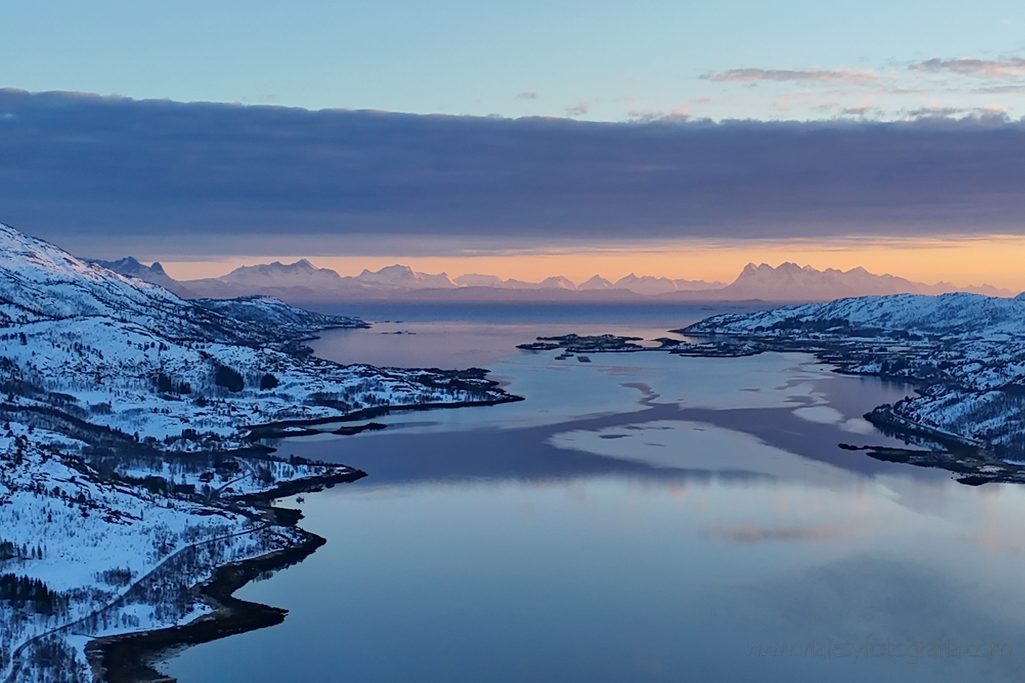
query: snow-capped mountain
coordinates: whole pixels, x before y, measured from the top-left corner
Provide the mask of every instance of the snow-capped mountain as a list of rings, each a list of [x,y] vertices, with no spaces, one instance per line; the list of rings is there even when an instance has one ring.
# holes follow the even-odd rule
[[[359,275],[342,277],[336,271],[326,268],[318,268],[304,258],[291,264],[274,263],[240,267],[221,277],[186,281],[181,285],[199,296],[214,298],[266,295],[295,300],[311,300],[380,294],[386,295],[404,291],[432,288],[453,288],[457,286],[443,273],[437,275],[416,272],[407,266],[397,264],[375,271],[365,270]]]
[[[562,276],[553,276],[547,278],[540,282],[538,288],[541,289],[553,289],[576,290],[577,286],[570,280]]]
[[[613,283],[606,279],[596,274],[576,287],[582,291],[598,291],[610,289],[613,287]]]
[[[678,291],[695,291],[716,290],[721,289],[725,286],[723,282],[716,281],[692,280],[682,279],[674,279],[673,282]]]
[[[787,261],[774,268],[766,263],[757,265],[749,263],[734,282],[714,294],[717,299],[759,299],[769,301],[826,301],[847,297],[876,296],[909,293],[936,295],[960,290],[949,283],[927,285],[887,274],[875,275],[860,267],[845,271],[834,269],[818,270],[809,266],[801,266]],[[975,290],[991,296],[1011,296],[1012,292],[987,286],[977,288],[961,288],[960,292]]]
[[[302,337],[312,335],[319,331],[334,328],[369,328],[368,324],[355,317],[322,314],[294,307],[274,298],[262,296],[249,296],[232,299],[199,299],[194,302],[209,310],[219,313],[235,320],[285,330],[296,337]]]
[[[169,339],[192,340],[214,340],[224,343],[259,344],[290,341],[309,334],[310,324],[303,324],[300,329],[255,324],[249,320],[232,317],[217,310],[220,305],[184,300],[160,286],[120,274],[99,265],[81,260],[53,245],[0,224],[0,327],[12,325],[90,317],[102,317],[135,324]],[[270,307],[280,311],[284,304],[263,300],[246,304],[245,308],[251,311],[256,307]],[[308,312],[292,309],[293,320],[309,316]],[[355,321],[338,317],[334,324],[345,326]],[[318,318],[311,325],[326,321]]]
[[[334,270],[314,267],[307,259],[302,259],[291,264],[283,264],[277,261],[267,264],[240,267],[217,279],[230,284],[254,286],[317,286],[328,287],[338,283],[340,277]]]
[[[632,273],[614,283],[613,288],[622,289],[627,289],[639,294],[650,295],[663,294],[678,291],[674,282],[668,278],[663,277],[657,278],[650,276],[645,276],[639,277]]]
[[[504,282],[500,277],[492,275],[478,274],[467,274],[454,278],[453,281],[457,286],[464,287],[478,287],[503,288]]]
[[[456,286],[445,273],[437,274],[428,274],[415,272],[407,266],[397,264],[380,269],[376,272],[364,269],[359,276],[351,279],[361,284],[381,286],[400,289],[443,288],[451,288]]]
[[[701,280],[671,279],[664,277],[656,278],[652,276],[637,276],[632,273],[613,283],[597,275],[578,286],[578,290],[607,290],[614,289],[630,291],[637,294],[649,296],[665,295],[674,292],[693,292],[707,290],[715,290],[723,288],[724,284],[720,282],[708,282]]]
[[[240,267],[220,277],[185,281],[179,284],[195,295],[210,298],[225,298],[258,295],[278,295],[292,292],[307,293],[322,291],[333,291],[341,286],[342,279],[335,271],[325,268],[317,268],[304,258],[291,264],[283,264],[277,261],[267,264]]]
[[[179,282],[172,281],[156,263],[147,269],[131,257],[102,263],[120,272],[169,287],[189,297],[223,298],[262,295],[297,301],[379,298],[403,298],[415,292],[417,300],[453,298],[450,290],[473,288],[478,296],[487,296],[486,290],[528,290],[532,293],[521,295],[535,301],[540,291],[565,299],[565,292],[583,292],[581,296],[593,299],[607,293],[620,301],[625,293],[671,299],[794,301],[829,301],[837,298],[912,293],[934,295],[965,290],[989,296],[1012,296],[1013,292],[986,285],[960,288],[945,282],[929,285],[890,275],[875,275],[860,267],[845,271],[834,269],[821,270],[788,262],[777,266],[748,264],[732,284],[630,274],[613,283],[597,274],[579,285],[562,276],[552,276],[538,283],[483,274],[467,274],[451,279],[444,273],[434,275],[418,272],[407,266],[397,264],[374,271],[366,269],[356,276],[341,276],[333,270],[317,267],[304,259],[291,264],[273,263],[239,268],[221,277]],[[514,300],[502,294],[502,300]]]
[[[192,293],[180,283],[169,276],[158,261],[146,266],[133,257],[129,256],[114,261],[90,260],[88,261],[124,275],[131,276],[162,287],[184,298],[193,297]]]

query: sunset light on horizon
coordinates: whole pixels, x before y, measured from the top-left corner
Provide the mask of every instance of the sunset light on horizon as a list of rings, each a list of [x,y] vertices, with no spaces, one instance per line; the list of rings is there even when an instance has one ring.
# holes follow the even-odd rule
[[[171,276],[181,280],[218,277],[238,267],[274,262],[292,263],[304,257],[317,267],[333,269],[343,276],[356,276],[365,269],[374,271],[397,263],[425,273],[445,273],[451,277],[474,273],[537,282],[552,276],[564,276],[578,285],[596,274],[613,281],[630,274],[678,279],[732,282],[747,263],[777,265],[786,261],[823,270],[831,268],[845,271],[859,267],[878,275],[888,274],[928,284],[946,281],[958,286],[987,284],[1017,292],[1025,290],[1025,276],[1019,264],[1025,263],[1025,237],[1010,235],[992,235],[947,239],[857,239],[822,241],[756,241],[726,240],[585,250],[545,250],[448,256],[392,255],[343,256],[308,254],[292,254],[281,256],[237,256],[203,260],[167,259],[159,261]],[[111,260],[123,254],[109,254]]]

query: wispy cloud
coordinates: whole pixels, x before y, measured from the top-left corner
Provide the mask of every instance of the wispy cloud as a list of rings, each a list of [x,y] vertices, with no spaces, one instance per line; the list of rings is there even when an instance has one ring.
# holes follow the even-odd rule
[[[1013,85],[1009,84],[1007,85],[991,86],[983,87],[972,90],[971,92],[983,94],[1025,94],[1025,84],[1019,84]]]
[[[589,112],[594,103],[590,101],[585,101],[571,107],[567,107],[565,110],[567,117],[573,118],[585,115]]]
[[[514,99],[529,100],[533,100],[537,99],[537,93],[532,91],[522,92],[516,95]]]
[[[909,70],[931,73],[949,73],[980,78],[1000,78],[1013,77],[1025,75],[1025,58],[1013,58],[994,60],[985,60],[968,58],[954,59],[945,59],[933,58],[909,65]]]
[[[862,117],[869,115],[873,110],[873,106],[872,102],[862,102],[855,106],[842,109],[841,113],[845,115],[861,116]]]
[[[702,76],[702,78],[716,82],[736,82],[754,84],[765,81],[788,82],[811,82],[835,84],[864,84],[876,81],[880,77],[874,71],[866,70],[830,70],[814,69],[792,70],[769,70],[754,68],[743,68]]]
[[[657,121],[686,121],[690,116],[688,107],[684,104],[668,112],[656,110],[636,108],[632,109],[628,112],[629,121],[647,123]]]

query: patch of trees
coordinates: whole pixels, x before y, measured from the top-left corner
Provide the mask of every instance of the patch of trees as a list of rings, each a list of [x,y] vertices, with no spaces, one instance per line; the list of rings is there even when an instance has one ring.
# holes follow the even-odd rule
[[[173,394],[186,395],[192,393],[192,387],[187,381],[176,382],[164,372],[158,372],[153,378],[153,382],[156,386],[159,393],[166,394]]]
[[[112,586],[124,587],[130,584],[136,574],[131,569],[125,568],[114,568],[97,573],[96,578],[101,581]]]
[[[305,404],[310,405],[328,407],[344,412],[351,411],[357,407],[354,403],[358,404],[358,400],[354,402],[350,402],[342,399],[340,395],[336,393],[326,392],[312,392],[304,402]],[[347,388],[344,394],[349,395],[354,392]]]
[[[29,577],[12,574],[2,574],[0,578],[0,599],[16,608],[27,608],[39,614],[53,615],[65,611],[68,606],[68,598],[61,593],[53,591],[40,580]]]
[[[244,387],[244,381],[242,375],[235,370],[227,366],[219,364],[215,364],[214,371],[214,379],[217,386],[223,387],[234,393],[240,392]]]
[[[267,390],[275,388],[279,385],[279,381],[274,375],[270,373],[266,373],[261,377],[260,382],[260,390]]]
[[[0,561],[2,561],[23,556],[23,548],[8,541],[0,540]]]

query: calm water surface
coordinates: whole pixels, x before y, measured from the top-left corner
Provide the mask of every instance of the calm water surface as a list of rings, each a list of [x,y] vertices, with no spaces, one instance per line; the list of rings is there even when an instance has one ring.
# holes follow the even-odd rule
[[[385,431],[349,437],[321,436],[279,442],[281,451],[354,465],[370,473],[359,482],[283,503],[304,510],[303,526],[330,541],[305,562],[241,589],[239,597],[290,609],[283,625],[193,648],[163,667],[184,683],[312,681],[1022,681],[1025,599],[1018,588],[1025,545],[1025,492],[1014,486],[964,487],[939,471],[882,463],[836,444],[896,444],[859,417],[869,408],[907,395],[907,387],[836,375],[802,354],[770,354],[744,359],[688,359],[657,353],[591,355],[592,364],[554,360],[554,353],[515,353],[514,344],[547,334],[614,332],[654,338],[686,321],[649,315],[637,319],[527,321],[493,314],[465,322],[394,317],[370,330],[330,332],[314,344],[318,355],[346,362],[488,368],[525,401],[510,405],[391,415]]]

